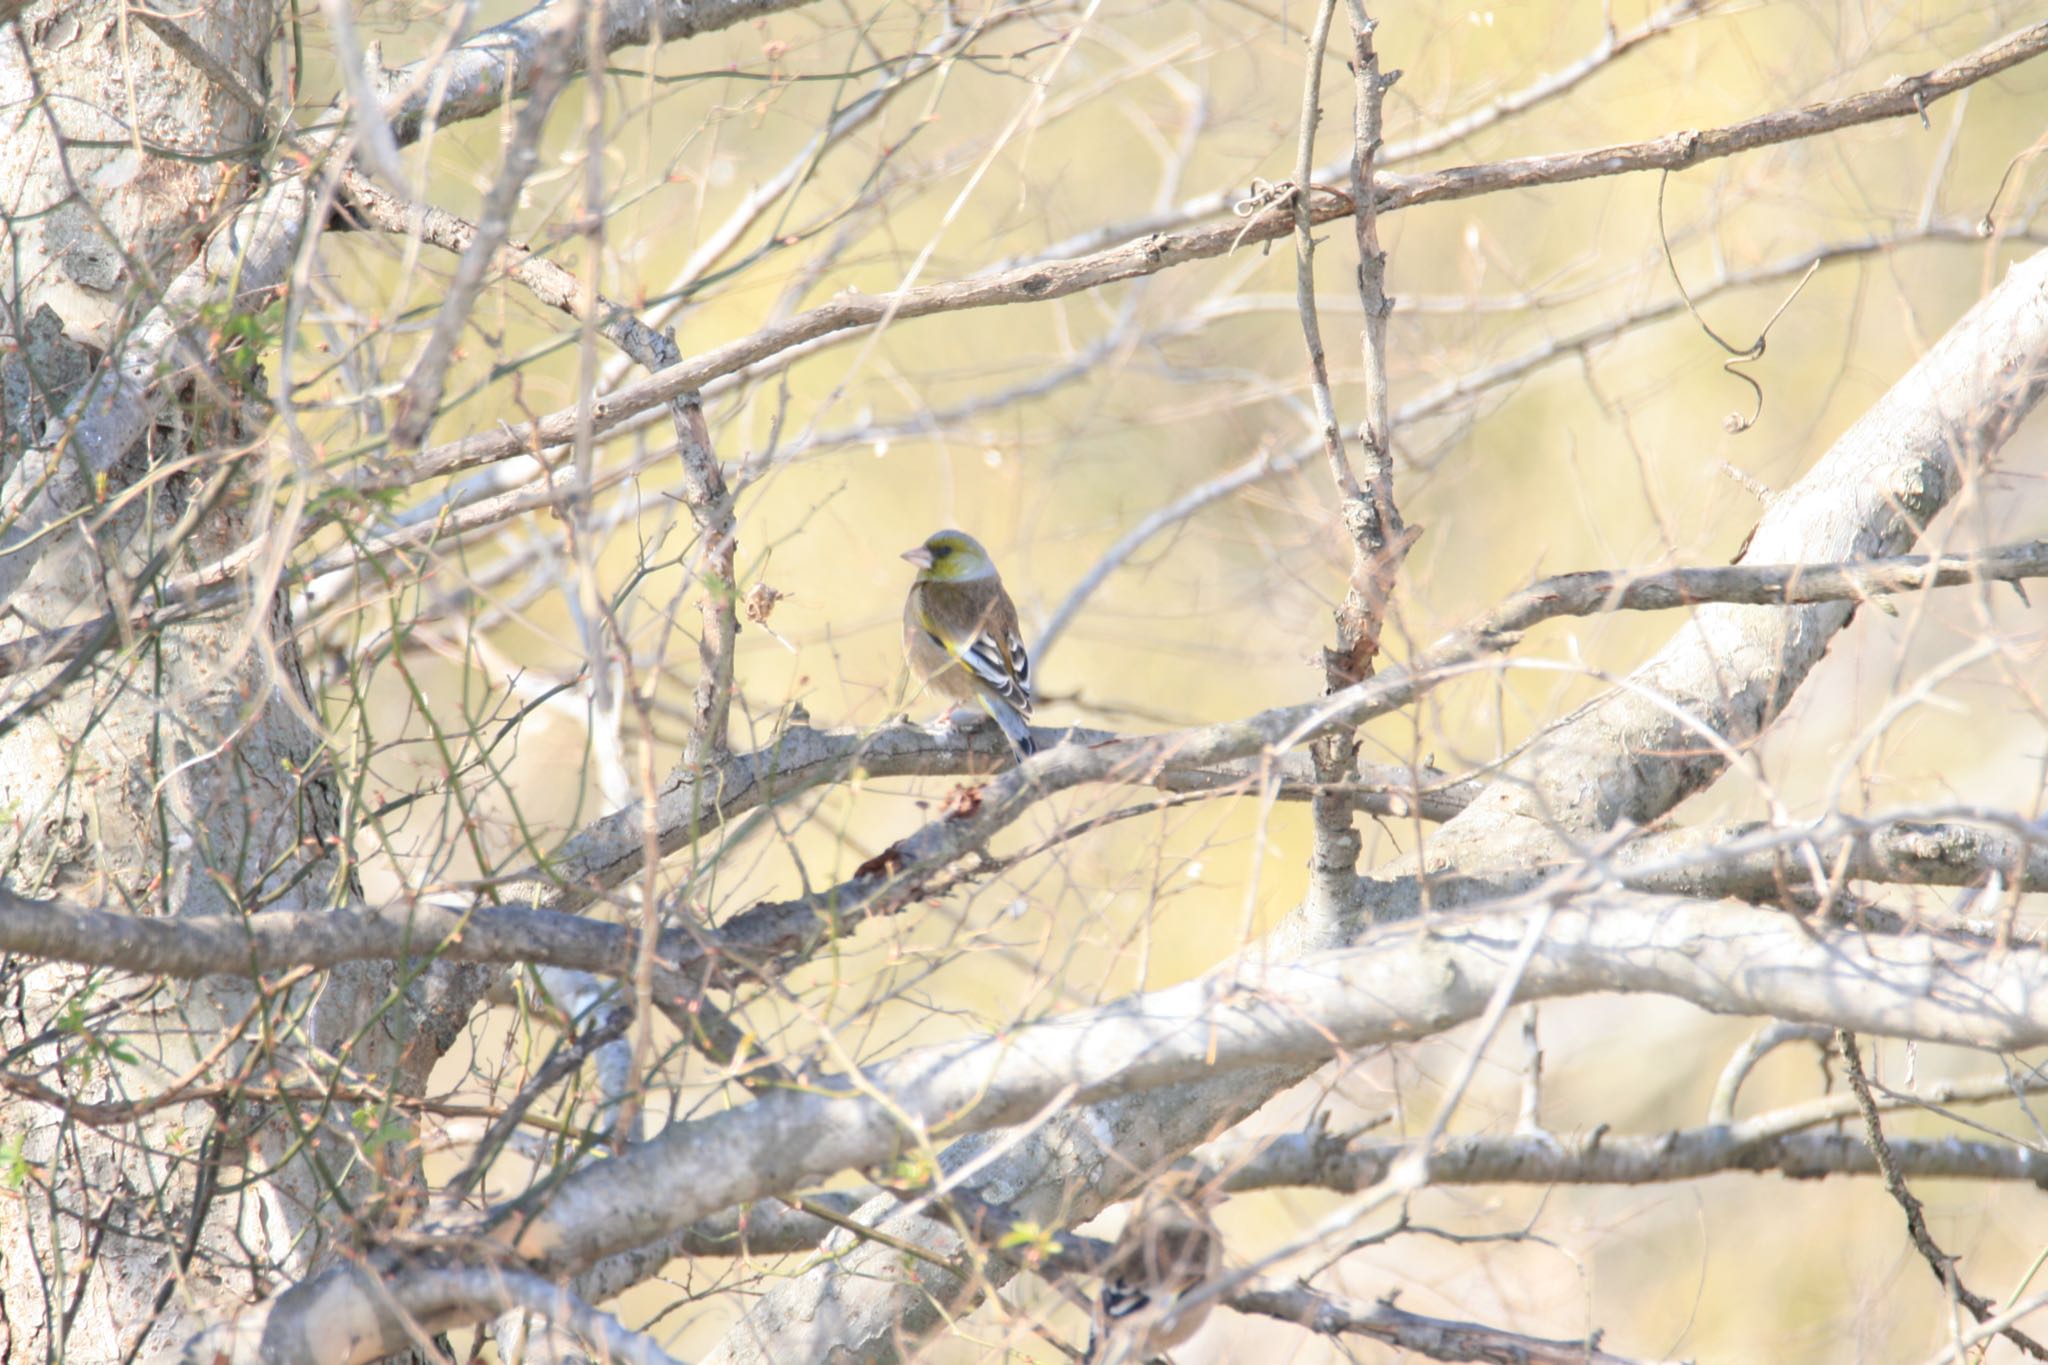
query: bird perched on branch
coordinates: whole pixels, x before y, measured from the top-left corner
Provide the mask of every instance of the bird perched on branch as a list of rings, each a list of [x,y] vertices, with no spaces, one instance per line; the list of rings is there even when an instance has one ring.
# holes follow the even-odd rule
[[[1207,1210],[1214,1192],[1200,1188],[1193,1173],[1176,1171],[1159,1178],[1141,1197],[1103,1268],[1103,1286],[1095,1307],[1084,1365],[1138,1365],[1188,1340],[1199,1329],[1213,1305],[1209,1298],[1189,1305],[1183,1301],[1213,1280],[1221,1265],[1220,1238]]]
[[[986,550],[972,537],[958,530],[941,530],[901,557],[920,569],[905,600],[904,648],[911,670],[921,682],[950,705],[974,707],[994,720],[1021,760],[1036,750],[1027,720],[1032,706],[1030,664],[1019,632],[1017,612]]]

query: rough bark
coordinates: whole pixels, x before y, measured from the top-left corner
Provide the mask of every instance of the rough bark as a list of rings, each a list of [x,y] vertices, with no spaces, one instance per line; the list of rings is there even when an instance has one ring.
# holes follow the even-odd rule
[[[1894,937],[1815,927],[1775,909],[1620,892],[1587,895],[1549,915],[1546,935],[1529,940],[1530,914],[1475,913],[1377,929],[1363,945],[1269,964],[1237,963],[1181,985],[977,1037],[910,1050],[846,1076],[770,1090],[748,1103],[669,1126],[652,1139],[576,1171],[516,1218],[503,1209],[449,1215],[425,1240],[302,1283],[207,1335],[187,1358],[344,1365],[403,1342],[406,1317],[429,1323],[471,1320],[491,1307],[462,1275],[446,1273],[450,1251],[491,1258],[522,1274],[573,1275],[732,1205],[925,1150],[933,1132],[977,1132],[948,1152],[948,1165],[979,1154],[990,1162],[971,1183],[984,1201],[1014,1185],[1011,1213],[1037,1223],[1079,1221],[1102,1195],[1171,1160],[1205,1128],[1229,1126],[1287,1077],[1360,1049],[1433,1036],[1483,1015],[1498,995],[1527,1001],[1608,992],[1663,994],[1714,1012],[1844,1024],[1873,1033],[2008,1051],[2048,1043],[2048,951],[1917,935]],[[795,1281],[836,1291],[807,1300],[766,1296],[774,1315],[752,1314],[712,1358],[838,1361],[900,1350],[927,1319],[900,1307],[912,1293],[939,1309],[960,1291],[921,1260],[907,1276],[900,1249],[884,1264],[866,1259],[875,1242],[842,1259],[867,1273]],[[1065,1173],[1092,1148],[1091,1185]],[[1412,1150],[1413,1169],[1426,1174],[1434,1155]],[[919,1235],[940,1256],[955,1244]]]
[[[305,163],[346,144],[328,125],[275,156],[270,63],[285,12],[274,0],[237,0],[175,12],[93,1],[0,7],[0,106],[11,111],[0,157],[0,581],[0,647],[25,652],[0,693],[0,796],[12,818],[0,841],[8,903],[111,915],[235,924],[243,915],[320,916],[361,899],[341,841],[339,789],[281,598],[262,585],[223,617],[168,619],[162,585],[212,564],[255,562],[261,500],[245,470],[264,463],[263,315],[321,215]],[[0,956],[1,1038],[16,1085],[0,1103],[0,1151],[22,1196],[0,1201],[0,1357],[117,1359],[160,1354],[239,1304],[274,1292],[408,1216],[419,1198],[411,1144],[383,1100],[417,1091],[490,979],[484,969],[351,961],[317,978],[217,975],[175,985],[72,964],[62,956]],[[526,89],[565,7],[547,2],[409,69],[373,73],[387,143],[411,143],[428,123],[478,116]],[[600,51],[731,26],[808,0],[616,2],[556,56],[578,68]],[[63,661],[25,647],[54,633],[112,637]],[[264,1104],[237,1094],[237,1085],[260,1076]]]
[[[150,601],[140,576],[153,555],[187,568],[242,546],[250,530],[228,497],[253,446],[240,383],[225,374],[171,376],[177,399],[137,442],[97,452],[67,441],[63,413],[87,388],[112,385],[140,321],[203,253],[235,250],[218,233],[225,215],[257,194],[275,0],[228,0],[142,21],[107,0],[30,6],[15,33],[0,29],[0,104],[13,112],[0,151],[8,230],[0,245],[0,329],[28,343],[4,371],[10,511],[62,482],[85,516],[56,526],[19,566],[0,638],[5,640]],[[224,620],[168,628],[144,649],[109,654],[67,681],[49,667],[11,679],[0,705],[12,722],[0,742],[0,871],[12,889],[142,917],[324,908],[349,890],[348,868],[333,856],[338,804],[295,651],[270,599]],[[313,1269],[389,1207],[369,1195],[382,1178],[360,1156],[346,1106],[175,1103],[128,1122],[91,1128],[29,1098],[0,1099],[0,1133],[13,1147],[20,1194],[0,1202],[0,1336],[6,1360],[113,1360],[168,1347],[213,1315]],[[200,1067],[222,1080],[256,1064],[260,1039],[280,1077],[320,1086],[341,1066],[381,1084],[417,1079],[440,1047],[418,1048],[413,1018],[373,1012],[393,978],[388,964],[361,964],[265,1001],[248,981],[222,976],[178,987],[26,957],[0,958],[0,1048],[21,1049],[9,1062],[74,1100],[113,1102],[147,1096]],[[149,486],[112,513],[96,500],[95,475],[112,490]],[[227,318],[171,317],[202,335]],[[270,1022],[235,1032],[257,1010]],[[54,461],[23,460],[39,444]]]
[[[1560,848],[1559,835],[1608,829],[1621,820],[1647,825],[1722,775],[1730,758],[1776,719],[1857,609],[1853,600],[1787,607],[1704,605],[1630,681],[1567,718],[1520,753],[1503,778],[1430,843],[1430,869],[1502,863],[1533,847]],[[1738,556],[1738,564],[1848,562],[1904,551],[2007,439],[2048,389],[2048,253],[2015,265],[2001,285],[1964,316],[1789,489],[1771,503]]]

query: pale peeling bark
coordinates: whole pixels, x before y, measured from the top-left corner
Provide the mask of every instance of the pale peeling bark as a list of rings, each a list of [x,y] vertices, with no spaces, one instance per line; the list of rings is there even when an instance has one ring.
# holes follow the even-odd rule
[[[1722,774],[1729,750],[1739,750],[1774,721],[1857,609],[1848,601],[1789,607],[1704,605],[1629,682],[1568,717],[1520,753],[1501,780],[1429,843],[1429,869],[1505,867],[1532,847],[1558,847],[1558,835],[1654,821]],[[1742,551],[1740,564],[1815,563],[1873,558],[1903,552],[2003,444],[2048,388],[2048,253],[2015,265],[2001,285],[1971,310],[1850,428],[1803,478],[1769,506]]]
[[[231,261],[251,243],[223,240],[222,216],[256,192],[276,0],[223,0],[144,23],[106,0],[30,6],[20,20],[27,51],[0,32],[0,182],[9,224],[0,248],[0,328],[33,344],[6,367],[6,457],[19,488],[24,445],[49,443],[72,504],[93,508],[92,473],[117,490],[150,479],[155,490],[102,521],[65,524],[17,561],[0,638],[11,639],[107,612],[221,466],[249,445],[239,415],[202,396],[102,453],[56,444],[84,380],[105,396],[125,372],[122,359],[145,316],[174,329],[195,319],[164,291],[206,253]],[[18,709],[55,675],[47,668],[9,679],[0,712],[18,720],[0,739],[0,869],[11,889],[140,916],[325,909],[348,891],[348,874],[321,846],[338,831],[333,777],[325,771],[296,654],[266,601],[228,619],[166,630],[155,648],[102,660],[22,719]],[[0,1201],[0,1337],[6,1360],[109,1360],[166,1349],[213,1315],[316,1267],[356,1231],[332,1195],[346,1190],[355,1218],[382,1218],[343,1105],[299,1111],[180,1102],[117,1125],[87,1127],[42,1104],[0,1099],[0,1140],[19,1143],[19,1194]],[[249,983],[229,976],[151,990],[148,980],[14,956],[0,961],[0,1048],[35,1043],[8,1063],[74,1099],[112,1103],[149,1097],[214,1057],[205,1081],[230,1079],[264,1031],[229,1037],[259,1001]],[[316,1086],[331,1081],[334,1060],[379,1085],[421,1075],[439,1047],[417,1048],[413,1018],[372,1013],[393,980],[389,966],[364,963],[269,1005],[279,1079]],[[250,531],[240,516],[215,510],[200,517],[174,564],[200,564],[242,546]],[[165,477],[164,461],[197,455],[195,471]]]
[[[2037,402],[2048,379],[2048,252],[2021,263],[1845,434],[1807,476],[1770,508],[1743,558],[1750,563],[1818,563],[1896,553],[1911,541]],[[1623,689],[1564,719],[1530,750],[1527,758],[1425,846],[1431,871],[1496,870],[1531,846],[1555,851],[1561,833],[1590,834],[1621,820],[1652,821],[1719,775],[1723,761],[1666,710]],[[1083,1107],[1018,1140],[968,1182],[973,1191],[1036,1216],[1057,1208],[1069,1222],[1090,1217],[1148,1167],[1183,1150],[1186,1133],[1227,1127],[1310,1069],[1280,1067]],[[977,1288],[903,1273],[900,1253],[872,1242],[771,1289],[708,1358],[705,1365],[809,1359],[849,1363],[893,1360],[970,1303]],[[1836,602],[1802,607],[1705,606],[1634,679],[1737,743],[1758,733],[1781,709],[1853,611]],[[908,1216],[886,1197],[862,1210],[860,1219],[949,1255],[960,1246],[953,1229],[940,1219]],[[1297,915],[1252,953],[1279,961],[1331,944],[1325,930],[1306,932]],[[955,1169],[982,1155],[991,1139],[974,1137],[948,1148],[944,1164]],[[1412,883],[1402,877],[1396,885],[1395,914],[1413,911]]]
[[[1379,929],[1362,945],[1271,964],[1235,963],[1189,983],[977,1037],[919,1048],[865,1067],[857,1083],[841,1076],[768,1091],[746,1104],[668,1126],[659,1136],[569,1174],[523,1219],[499,1210],[451,1212],[424,1237],[298,1285],[195,1341],[186,1359],[339,1365],[370,1358],[404,1340],[405,1322],[468,1322],[497,1308],[452,1261],[483,1256],[520,1275],[571,1276],[730,1206],[921,1150],[919,1135],[937,1129],[982,1133],[952,1150],[992,1159],[972,1183],[985,1199],[1013,1184],[1023,1218],[1073,1222],[1100,1197],[1084,1182],[1050,1183],[1092,1142],[1099,1154],[1075,1169],[1120,1186],[1139,1162],[1155,1171],[1207,1123],[1232,1123],[1282,1079],[1359,1049],[1431,1037],[1483,1015],[1496,998],[1535,1000],[1608,992],[1666,995],[1714,1012],[1829,1023],[1872,1033],[2003,1050],[2048,1043],[2048,951],[1815,927],[1777,909],[1615,891],[1591,894],[1547,915],[1547,934],[1529,938],[1531,913],[1474,913]],[[864,1287],[911,1292],[898,1248],[887,1264],[849,1257],[877,1279],[842,1276],[801,1315],[750,1318],[715,1357],[825,1362],[894,1351],[913,1339],[925,1317],[896,1311]],[[1071,1099],[1099,1102],[1049,1124],[1036,1122]],[[953,1301],[956,1287],[922,1279],[916,1293]]]

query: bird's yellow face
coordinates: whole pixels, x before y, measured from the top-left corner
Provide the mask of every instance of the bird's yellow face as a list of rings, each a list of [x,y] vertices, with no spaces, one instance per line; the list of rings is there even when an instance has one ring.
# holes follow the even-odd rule
[[[986,552],[974,538],[958,530],[944,530],[934,534],[918,547],[904,553],[901,557],[919,567],[918,582],[961,582],[995,575],[994,567]]]

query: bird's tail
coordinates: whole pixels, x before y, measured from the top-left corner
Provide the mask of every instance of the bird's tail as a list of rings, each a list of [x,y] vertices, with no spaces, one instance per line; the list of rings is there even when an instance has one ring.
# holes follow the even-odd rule
[[[1080,1358],[1080,1365],[1138,1365],[1144,1358],[1140,1337],[1112,1328],[1106,1331],[1099,1325],[1092,1325],[1087,1345]]]
[[[983,695],[983,705],[1015,750],[1020,761],[1034,755],[1037,747],[1028,723],[1024,716],[1004,698]]]

